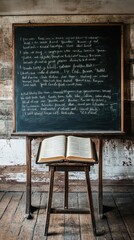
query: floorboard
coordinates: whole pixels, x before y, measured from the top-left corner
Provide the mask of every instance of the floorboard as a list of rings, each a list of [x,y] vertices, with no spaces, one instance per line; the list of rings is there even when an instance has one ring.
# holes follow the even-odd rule
[[[131,195],[132,194],[126,193],[119,193],[118,195],[118,193],[114,195],[115,202],[119,211],[123,221],[126,228],[126,230],[128,233],[129,237],[128,239],[134,239],[134,200]],[[126,239],[128,238],[124,238]]]
[[[28,220],[25,217],[25,201],[26,197],[24,188],[18,187],[16,191],[13,190],[14,188],[5,187],[5,191],[2,189],[0,192],[0,240],[46,240],[44,239],[51,240],[134,240],[134,192],[132,186],[129,188],[123,185],[118,192],[118,186],[110,186],[108,192],[108,186],[106,191],[104,191],[103,204],[104,202],[104,218],[100,219],[98,216],[98,195],[96,191],[93,191],[93,199],[95,214],[98,236],[94,236],[92,230],[91,218],[90,214],[50,214],[50,222],[49,229],[47,238],[44,236],[45,224],[45,216],[46,212],[45,208],[39,208],[32,213],[34,219]],[[74,208],[88,208],[87,192],[82,192],[78,191],[69,193],[69,207]],[[46,206],[47,202],[47,192],[39,191],[33,191],[32,196],[32,206]],[[62,208],[64,204],[64,196],[63,192],[54,192],[52,205],[56,208]]]
[[[127,231],[121,216],[119,210],[115,204],[114,200],[112,195],[108,194],[105,194],[104,203],[107,208],[107,212],[105,214],[106,217],[108,222],[109,229],[111,233],[113,239],[124,240],[130,240],[129,235]],[[113,195],[115,195],[114,193]]]
[[[76,240],[80,240],[80,222],[79,215],[77,214],[65,214],[65,230],[64,239],[67,240],[71,240],[69,239]],[[69,195],[69,199],[68,204],[69,208],[78,208],[78,194],[76,193],[70,193]]]
[[[65,218],[64,214],[51,214],[50,217],[50,224],[48,232],[49,234],[47,238],[49,240],[54,240],[52,239],[58,240],[62,240],[64,239],[65,223],[64,225],[65,219]],[[63,193],[54,193],[53,196],[52,207],[58,208],[62,208],[63,206],[64,197],[63,199]]]

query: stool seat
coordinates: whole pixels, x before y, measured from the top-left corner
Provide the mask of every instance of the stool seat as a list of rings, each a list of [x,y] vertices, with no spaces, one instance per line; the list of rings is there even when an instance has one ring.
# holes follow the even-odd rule
[[[94,165],[95,164],[91,162],[87,163],[75,163],[67,162],[63,162],[61,163],[54,163],[48,164],[50,173],[50,179],[49,186],[48,199],[46,211],[46,218],[45,231],[45,235],[47,235],[49,226],[50,216],[51,213],[58,214],[56,213],[67,214],[71,213],[80,214],[85,214],[90,213],[91,215],[91,219],[93,230],[94,235],[96,235],[96,224],[94,212],[93,202],[91,189],[90,176],[89,177],[90,170],[90,166]],[[87,190],[88,197],[89,209],[84,209],[68,208],[68,172],[70,172],[71,171],[81,171],[85,172],[85,175]],[[65,174],[65,179],[64,198],[64,206],[63,210],[62,208],[53,208],[51,207],[52,203],[52,199],[54,182],[54,175],[55,171],[63,171]]]

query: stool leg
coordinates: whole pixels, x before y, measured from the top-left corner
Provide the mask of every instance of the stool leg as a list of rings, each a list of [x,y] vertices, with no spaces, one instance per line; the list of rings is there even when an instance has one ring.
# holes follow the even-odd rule
[[[65,182],[64,195],[64,208],[68,209],[68,171],[65,171]]]
[[[90,207],[91,217],[92,222],[93,230],[94,235],[96,235],[96,223],[95,219],[94,210],[92,196],[91,187],[89,174],[89,170],[88,166],[85,170],[86,181],[87,187],[88,199]]]
[[[52,198],[53,192],[54,177],[54,167],[50,167],[50,180],[49,187],[48,200],[46,212],[46,218],[45,231],[44,235],[47,235],[49,226],[50,215],[51,211]]]

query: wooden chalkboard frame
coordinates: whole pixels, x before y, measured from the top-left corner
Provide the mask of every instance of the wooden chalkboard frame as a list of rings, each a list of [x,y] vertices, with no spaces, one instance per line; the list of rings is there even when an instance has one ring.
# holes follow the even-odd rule
[[[117,23],[105,24],[107,23],[101,24],[43,24],[33,23],[23,24],[19,23],[17,24],[13,24],[13,33],[12,37],[13,45],[13,75],[12,73],[13,77],[13,132],[14,134],[27,135],[36,135],[36,136],[46,134],[50,135],[53,134],[57,134],[61,133],[68,134],[72,133],[79,134],[91,134],[95,135],[102,134],[119,134],[124,133],[124,33],[123,28],[124,28],[122,23]],[[120,44],[121,60],[121,66],[120,70],[121,78],[120,77],[121,95],[120,102],[121,108],[120,117],[121,115],[120,122],[120,129],[118,130],[103,130],[100,131],[96,130],[87,130],[85,131],[80,129],[75,131],[70,130],[68,131],[64,130],[60,131],[36,131],[18,131],[16,125],[16,116],[15,91],[15,80],[16,82],[14,71],[15,73],[15,47],[16,49],[15,42],[15,38],[14,40],[15,32],[16,28],[27,27],[35,27],[37,26],[39,27],[54,26],[58,28],[60,26],[66,27],[67,26],[77,26],[75,27],[82,26],[94,26],[92,27],[99,26],[120,26],[121,31],[121,35],[120,40],[121,40]]]

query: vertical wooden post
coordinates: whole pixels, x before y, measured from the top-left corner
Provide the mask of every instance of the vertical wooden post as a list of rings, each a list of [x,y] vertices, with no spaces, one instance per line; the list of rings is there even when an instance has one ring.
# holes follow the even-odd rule
[[[65,171],[65,178],[64,185],[65,183],[64,194],[64,208],[67,209],[68,209],[68,171]]]
[[[31,213],[31,138],[27,136],[26,137],[26,215],[27,219],[28,219],[32,218]]]
[[[88,197],[89,207],[90,205],[91,218],[93,230],[95,236],[97,235],[96,228],[96,224],[94,212],[94,209],[92,196],[91,185],[90,181],[89,172],[90,171],[89,167],[85,167],[85,173],[86,181],[87,189]]]
[[[98,168],[99,172],[98,174],[99,176],[98,181],[99,179],[98,188],[98,201],[99,207],[98,205],[99,210],[99,214],[100,218],[103,218],[103,174],[102,176],[103,168],[103,156],[102,152],[103,148],[102,150],[103,146],[103,140],[100,136],[99,141],[99,165],[98,163],[99,169]]]
[[[47,236],[48,232],[50,217],[51,210],[52,200],[53,192],[54,180],[54,176],[55,168],[51,166],[50,169],[50,179],[49,186],[48,201],[47,205],[46,218],[45,231],[44,235]]]

